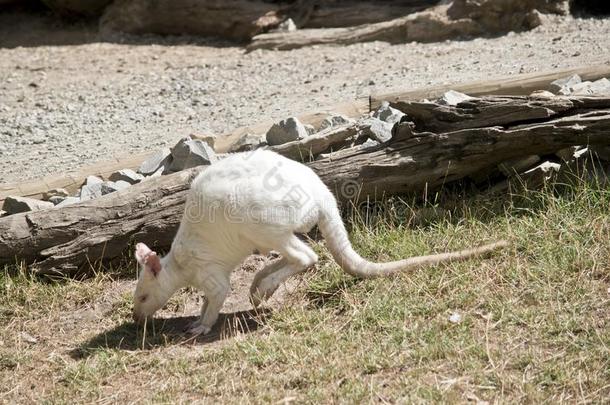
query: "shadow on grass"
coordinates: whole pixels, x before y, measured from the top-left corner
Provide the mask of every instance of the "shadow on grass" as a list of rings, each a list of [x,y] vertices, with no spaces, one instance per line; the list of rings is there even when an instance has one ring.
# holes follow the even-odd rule
[[[191,323],[197,320],[199,316],[192,316],[165,318],[155,318],[152,322],[148,322],[145,334],[144,327],[133,322],[126,322],[108,331],[103,332],[82,344],[69,352],[70,356],[76,359],[80,359],[88,357],[100,349],[139,350],[149,350],[170,345],[183,344],[208,344],[227,339],[243,334],[252,333],[265,324],[272,310],[267,309],[257,309],[224,314],[220,314],[219,318],[211,332],[205,335],[191,336],[186,332]]]

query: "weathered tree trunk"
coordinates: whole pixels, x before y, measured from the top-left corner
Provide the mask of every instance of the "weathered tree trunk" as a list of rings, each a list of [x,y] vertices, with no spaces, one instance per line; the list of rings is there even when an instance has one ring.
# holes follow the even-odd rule
[[[416,103],[395,103],[396,107],[409,111],[414,121],[395,125],[391,141],[377,146],[367,147],[359,146],[333,152],[331,156],[307,163],[336,194],[339,199],[377,197],[436,189],[445,184],[471,175],[510,159],[526,155],[545,155],[572,145],[610,145],[610,98],[575,97],[542,99],[519,97],[494,97],[467,101],[453,107]],[[31,268],[41,273],[68,275],[84,269],[96,262],[120,257],[131,240],[142,241],[161,249],[169,247],[181,217],[186,193],[191,181],[197,173],[206,168],[195,168],[167,176],[147,180],[128,189],[77,205],[43,211],[18,214],[0,219],[0,263],[13,263],[18,260],[33,264]],[[301,146],[317,153],[320,142],[303,141]],[[329,131],[337,142],[342,142],[344,131]],[[472,128],[464,128],[463,122],[469,122]],[[440,130],[436,133],[427,131],[432,128]],[[520,113],[511,114],[511,108]]]
[[[320,44],[331,44],[344,45],[362,42],[377,41],[384,41],[392,43],[419,42],[433,42],[462,37],[499,34],[511,31],[519,31],[531,29],[541,24],[538,11],[558,13],[565,13],[567,9],[567,0],[480,0],[476,2],[457,0],[450,3],[428,8],[423,11],[414,13],[396,14],[384,20],[364,20],[361,24],[342,28],[328,28],[334,25],[317,25],[325,29],[307,29],[290,32],[277,32],[265,33],[255,36],[247,49],[272,49],[285,50]]]
[[[254,35],[274,28],[287,18],[292,18],[298,27],[340,27],[378,22],[413,13],[438,3],[439,0],[389,0],[374,2],[352,0],[284,1],[246,0],[211,1],[207,0],[158,0],[153,2],[146,0],[117,0],[106,9],[100,21],[101,32],[112,32],[116,31],[130,33],[183,34],[211,36],[239,40],[250,40]]]

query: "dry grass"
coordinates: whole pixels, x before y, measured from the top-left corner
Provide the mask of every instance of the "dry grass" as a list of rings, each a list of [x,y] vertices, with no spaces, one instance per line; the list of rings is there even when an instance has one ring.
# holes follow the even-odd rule
[[[210,337],[190,341],[180,329],[197,313],[198,296],[189,290],[174,298],[145,335],[129,319],[132,282],[121,275],[133,276],[134,269],[98,276],[85,282],[67,281],[51,284],[32,279],[23,271],[7,268],[0,278],[0,402],[191,402],[195,400],[230,402],[403,402],[602,403],[610,399],[610,218],[610,190],[597,186],[582,186],[516,196],[512,201],[469,200],[442,216],[413,222],[412,208],[399,202],[386,204],[383,214],[356,219],[351,233],[359,252],[379,261],[462,247],[484,240],[509,239],[514,246],[490,259],[437,267],[387,279],[356,281],[339,270],[320,243],[316,247],[321,258],[316,272],[306,275],[289,294],[282,295],[268,312],[253,313],[246,303],[247,280],[236,286],[237,298],[226,309],[222,324]],[[448,321],[452,313],[462,316],[459,323]]]

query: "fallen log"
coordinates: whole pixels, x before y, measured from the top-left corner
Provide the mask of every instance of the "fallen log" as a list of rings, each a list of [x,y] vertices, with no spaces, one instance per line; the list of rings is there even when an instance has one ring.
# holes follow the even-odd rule
[[[447,4],[442,4],[416,13],[402,14],[395,14],[393,19],[379,22],[369,21],[365,24],[341,28],[303,29],[291,32],[270,32],[256,35],[248,46],[248,50],[263,49],[286,50],[321,44],[346,45],[362,42],[385,41],[390,43],[423,42],[434,42],[451,39],[505,33],[511,31],[520,31],[534,28],[542,23],[538,11],[562,14],[566,12],[567,1],[530,0],[512,1],[482,0],[475,2],[460,0],[455,0]]]
[[[298,27],[339,27],[383,21],[398,16],[407,15],[436,4],[439,0],[388,0],[373,2],[352,0],[286,1],[244,0],[214,1],[190,0],[158,0],[153,2],[146,0],[117,0],[108,6],[100,20],[100,29],[104,35],[120,32],[136,34],[147,33],[178,35],[182,34],[208,36],[239,40],[250,40],[254,35],[276,28],[280,23],[288,18],[292,18]]]
[[[307,163],[334,192],[339,200],[352,199],[357,200],[433,190],[511,159],[526,155],[545,155],[573,145],[610,145],[610,98],[564,97],[562,103],[572,103],[559,113],[527,122],[516,120],[508,113],[505,119],[495,114],[490,126],[462,129],[436,133],[422,130],[415,123],[405,122],[395,125],[392,139],[387,143],[368,147],[358,146],[333,152],[327,157]],[[71,275],[90,268],[94,263],[119,258],[132,240],[142,241],[163,250],[169,246],[181,217],[186,192],[192,179],[204,166],[169,175],[150,179],[122,191],[83,203],[58,209],[18,214],[0,219],[0,264],[22,261],[31,265],[33,270],[42,274]],[[528,103],[529,98],[513,98],[513,104],[535,110],[540,106]],[[493,110],[486,108],[471,112],[480,121]],[[488,98],[479,102],[488,105],[499,98]],[[557,106],[557,101],[549,101],[550,105]]]

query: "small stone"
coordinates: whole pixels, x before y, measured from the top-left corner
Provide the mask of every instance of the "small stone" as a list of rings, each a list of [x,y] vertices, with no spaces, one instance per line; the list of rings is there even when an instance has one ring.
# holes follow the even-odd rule
[[[568,95],[581,96],[606,96],[610,95],[610,80],[605,78],[592,82],[588,81],[580,83],[573,86],[562,89],[560,93]]]
[[[208,144],[200,140],[194,140],[189,137],[185,137],[178,142],[172,149],[171,152],[173,159],[170,167],[170,171],[175,172],[202,165],[209,165],[216,160],[215,152]]]
[[[55,205],[57,205],[64,201],[67,197],[68,196],[53,196],[47,199],[47,200]]]
[[[274,29],[270,32],[293,32],[297,30],[297,26],[291,18],[288,18],[277,26],[278,27]]]
[[[115,182],[111,181],[104,181],[106,182],[102,183],[101,188],[100,190],[102,195],[104,195],[112,193],[119,190]]]
[[[352,122],[351,120],[342,115],[332,115],[334,116],[327,117],[322,121],[320,127],[320,131],[326,130],[326,129],[338,126],[345,125],[346,125]]]
[[[370,125],[368,128],[368,132],[366,129],[364,132],[369,138],[378,142],[379,143],[383,143],[389,141],[392,137],[392,129],[394,125],[380,120],[381,119],[373,118],[369,121]]]
[[[97,198],[101,197],[103,195],[102,191],[102,187],[104,183],[103,181],[99,183],[87,184],[82,186],[78,195],[81,201],[86,201]]]
[[[603,78],[601,79],[596,81],[591,84],[589,88],[589,92],[593,95],[598,96],[610,96],[610,80],[606,79],[607,78]]]
[[[303,124],[295,117],[290,117],[275,124],[269,129],[266,135],[266,141],[270,146],[279,145],[289,142],[303,139],[309,135],[309,134]]]
[[[172,159],[171,150],[168,148],[163,148],[152,155],[141,164],[137,172],[145,176],[149,176],[155,173],[161,169],[161,173],[162,172],[171,165]]]
[[[8,213],[6,211],[2,210],[0,210],[0,217],[3,217],[8,215]]]
[[[46,201],[39,200],[31,198],[18,196],[8,196],[4,201],[2,208],[8,215],[24,212],[34,211],[46,209],[54,207],[53,203]]]
[[[126,181],[122,180],[117,180],[114,184],[117,190],[118,191],[122,190],[131,186],[132,184]]]
[[[463,102],[468,101],[473,99],[473,97],[467,95],[453,90],[450,90],[443,94],[437,101],[438,104],[452,106],[456,106]]]
[[[247,133],[243,135],[230,147],[229,152],[236,152],[251,151],[257,148],[261,145],[262,141],[261,137],[250,133]]]
[[[376,118],[381,121],[387,123],[392,124],[392,125],[399,122],[405,114],[397,109],[391,107],[388,102],[383,102],[382,104],[373,115],[373,118]]]
[[[530,156],[520,157],[516,158],[505,161],[498,165],[498,169],[507,177],[511,177],[515,175],[531,168],[535,165],[540,161],[540,157],[537,155],[528,155]]]
[[[128,182],[130,184],[135,184],[141,181],[145,177],[131,169],[124,169],[113,173],[109,176],[109,180],[115,182],[120,180]]]
[[[373,139],[368,138],[365,142],[360,145],[363,148],[365,148],[377,146],[379,145],[379,142]]]
[[[565,88],[569,88],[573,86],[582,82],[581,78],[578,74],[574,74],[574,75],[556,80],[552,82],[549,86],[549,90],[553,93],[560,94],[561,90]]]
[[[46,200],[50,201],[51,196],[52,197],[68,197],[69,195],[68,191],[63,188],[56,188],[58,189],[54,189],[50,190],[43,194],[43,199]]]
[[[532,92],[529,97],[531,98],[544,99],[552,99],[556,97],[558,97],[557,96],[549,91],[543,90],[538,90],[533,92]]]
[[[99,184],[103,183],[103,180],[100,178],[96,176],[91,175],[86,178],[85,185],[90,185]]]
[[[56,205],[57,208],[63,207],[69,205],[75,204],[80,202],[80,198],[76,197],[66,197],[64,200]]]
[[[452,313],[449,317],[449,321],[456,324],[462,321],[462,316],[458,313]]]
[[[589,154],[590,151],[588,147],[583,147],[585,148],[581,148],[574,152],[574,156],[573,154],[574,159],[579,159],[584,156]]]

